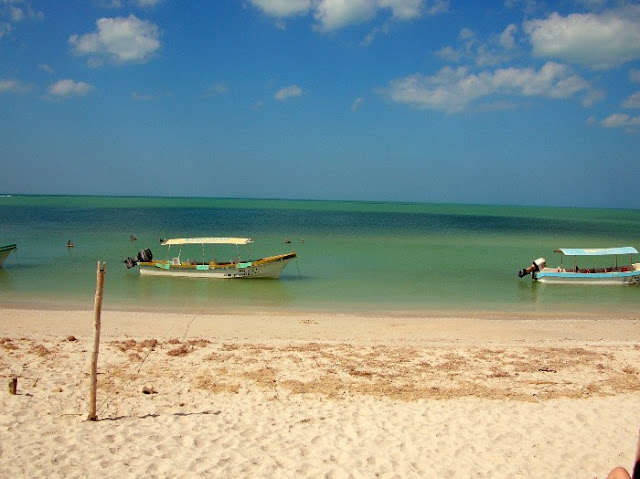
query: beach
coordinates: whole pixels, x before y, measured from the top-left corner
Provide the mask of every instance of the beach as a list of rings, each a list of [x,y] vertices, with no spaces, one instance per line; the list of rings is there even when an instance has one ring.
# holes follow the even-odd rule
[[[276,312],[272,311],[217,314],[103,311],[98,368],[97,421],[88,421],[91,359],[93,347],[94,311],[7,309],[0,311],[0,370],[4,383],[0,416],[0,474],[4,477],[325,477],[604,477],[613,466],[633,467],[640,418],[640,320],[633,314],[544,316],[482,313],[463,317],[439,316]],[[16,396],[6,386],[13,377],[19,380]]]

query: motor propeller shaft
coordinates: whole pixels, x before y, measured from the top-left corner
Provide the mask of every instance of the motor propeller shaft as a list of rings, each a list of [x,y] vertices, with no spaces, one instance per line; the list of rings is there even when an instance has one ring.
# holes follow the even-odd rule
[[[543,258],[539,258],[534,260],[531,265],[527,268],[521,269],[517,275],[521,278],[525,276],[534,272],[540,271],[542,269],[546,266],[546,260]]]

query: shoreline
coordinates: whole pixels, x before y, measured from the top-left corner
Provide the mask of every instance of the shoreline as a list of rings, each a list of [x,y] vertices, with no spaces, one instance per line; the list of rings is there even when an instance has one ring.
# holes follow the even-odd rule
[[[212,315],[103,310],[98,383],[98,422],[86,422],[89,386],[88,375],[93,339],[94,311],[16,309],[0,308],[0,377],[18,377],[18,394],[0,393],[0,473],[4,476],[110,477],[116,475],[156,477],[316,477],[326,475],[340,477],[429,477],[462,475],[476,477],[604,477],[613,466],[632,466],[640,413],[640,320],[635,318],[577,317],[536,318],[519,316],[477,318],[284,312],[262,312]]]
[[[566,342],[570,341],[640,343],[640,319],[635,315],[572,314],[554,315],[495,313],[482,313],[463,315],[451,313],[445,315],[392,313],[342,313],[295,311],[261,311],[207,314],[196,312],[173,312],[102,309],[102,334],[113,337],[124,336],[140,337],[164,335],[173,330],[179,335],[185,335],[249,341],[271,340],[296,341],[415,342],[419,341],[434,342],[450,341],[476,344],[509,341],[525,344],[529,342]],[[86,309],[54,309],[10,308],[0,306],[0,310],[6,319],[0,323],[0,336],[13,334],[17,332],[63,336],[69,334],[84,336],[92,334],[94,312]]]

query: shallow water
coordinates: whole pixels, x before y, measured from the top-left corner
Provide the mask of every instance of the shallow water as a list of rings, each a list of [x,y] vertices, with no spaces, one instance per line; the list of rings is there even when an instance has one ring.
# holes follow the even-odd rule
[[[559,263],[558,247],[640,246],[640,211],[624,210],[359,202],[177,198],[10,196],[0,198],[0,243],[17,243],[19,250],[11,254],[0,271],[0,304],[4,305],[93,308],[97,261],[107,262],[103,307],[187,311],[267,311],[271,310],[314,311],[441,313],[465,314],[472,311],[545,313],[554,312],[609,312],[617,314],[640,307],[640,288],[542,285],[517,277],[517,271],[543,255],[551,266]],[[300,257],[289,264],[279,280],[206,281],[198,279],[140,277],[137,269],[127,270],[122,261],[149,247],[157,258],[164,258],[167,250],[159,244],[159,238],[189,236],[249,236],[255,242],[239,251],[253,258],[295,250]],[[202,256],[199,246],[194,249],[193,258]],[[67,240],[72,240],[75,246],[67,249]],[[216,250],[219,260],[226,252]]]

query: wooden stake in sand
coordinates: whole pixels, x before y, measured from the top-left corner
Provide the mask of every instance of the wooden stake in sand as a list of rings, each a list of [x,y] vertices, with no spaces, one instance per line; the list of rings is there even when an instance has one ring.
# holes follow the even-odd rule
[[[17,393],[17,387],[18,381],[17,377],[13,377],[15,378],[11,378],[9,382],[9,393],[13,395],[16,395]]]
[[[93,422],[97,420],[96,402],[97,390],[97,370],[98,356],[100,341],[101,319],[101,315],[103,291],[104,279],[106,263],[97,262],[97,283],[94,304],[94,343],[91,366],[91,378],[90,401],[90,411],[87,419]]]

